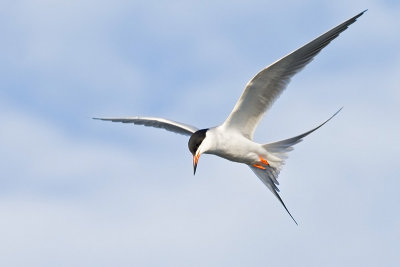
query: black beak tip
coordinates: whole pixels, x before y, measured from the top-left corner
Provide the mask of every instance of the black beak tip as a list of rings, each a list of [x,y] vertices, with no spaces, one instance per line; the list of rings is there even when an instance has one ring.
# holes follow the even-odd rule
[[[193,175],[195,175],[197,167],[197,163],[195,166],[194,164],[194,171]]]

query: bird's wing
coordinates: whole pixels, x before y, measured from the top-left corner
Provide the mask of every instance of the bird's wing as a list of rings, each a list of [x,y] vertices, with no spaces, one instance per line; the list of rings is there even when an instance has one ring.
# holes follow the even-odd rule
[[[273,103],[287,86],[293,76],[302,69],[326,46],[350,25],[355,22],[357,18],[361,16],[366,10],[357,15],[334,28],[305,45],[272,64],[261,71],[253,78],[248,83],[230,115],[226,120],[223,125],[228,128],[238,131],[247,138],[252,139],[255,129],[266,111]]]
[[[290,216],[296,224],[297,225],[296,221],[289,211],[278,193],[279,191],[278,187],[276,186],[280,183],[277,182],[277,177],[279,173],[279,170],[275,170],[272,166],[267,166],[265,170],[254,167],[250,165],[249,166],[251,169],[256,175],[270,190],[278,199],[285,209]]]
[[[116,117],[111,118],[94,118],[92,119],[107,121],[127,123],[133,123],[137,125],[141,125],[164,129],[173,132],[184,135],[190,136],[198,130],[196,127],[185,124],[170,120],[162,118],[150,117],[124,117],[120,118]]]

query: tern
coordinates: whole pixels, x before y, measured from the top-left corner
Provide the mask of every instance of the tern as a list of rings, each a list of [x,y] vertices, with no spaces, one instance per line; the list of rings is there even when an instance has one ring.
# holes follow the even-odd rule
[[[124,117],[92,118],[100,120],[135,124],[160,128],[183,135],[189,136],[188,147],[193,157],[193,169],[195,175],[200,155],[205,154],[213,154],[231,161],[246,164],[271,191],[278,199],[293,220],[297,224],[278,193],[278,187],[279,183],[277,179],[289,151],[293,150],[293,146],[302,141],[302,139],[322,126],[335,116],[341,109],[327,120],[313,129],[294,137],[276,142],[261,144],[253,141],[254,132],[260,121],[266,112],[287,86],[293,76],[305,67],[319,52],[367,11],[367,9],[325,33],[298,49],[275,62],[263,69],[247,83],[243,92],[227,119],[219,126],[202,129],[186,124],[162,118],[152,117]]]

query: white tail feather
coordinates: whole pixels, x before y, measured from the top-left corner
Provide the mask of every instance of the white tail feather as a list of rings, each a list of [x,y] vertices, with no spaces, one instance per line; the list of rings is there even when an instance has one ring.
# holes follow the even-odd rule
[[[321,127],[325,124],[330,120],[342,110],[342,108],[339,109],[339,110],[323,123],[311,130],[297,136],[283,140],[263,145],[264,148],[270,153],[274,156],[280,159],[280,161],[276,161],[275,164],[275,168],[279,171],[284,164],[284,160],[288,158],[288,152],[292,151],[294,149],[293,146],[298,143],[302,141],[304,137],[305,137]]]

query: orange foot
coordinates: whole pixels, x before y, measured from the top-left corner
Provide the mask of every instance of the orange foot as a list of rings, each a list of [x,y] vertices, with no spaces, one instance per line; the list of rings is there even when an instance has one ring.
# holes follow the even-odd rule
[[[256,164],[254,164],[251,166],[264,170],[266,169],[264,166]]]
[[[270,165],[268,161],[262,157],[260,155],[259,157],[260,161],[266,165]]]

